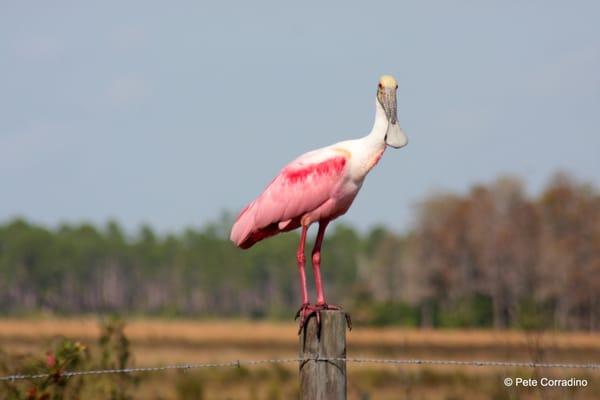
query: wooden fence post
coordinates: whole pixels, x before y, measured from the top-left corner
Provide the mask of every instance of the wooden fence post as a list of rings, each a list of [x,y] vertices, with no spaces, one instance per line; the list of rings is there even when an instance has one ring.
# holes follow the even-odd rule
[[[321,331],[319,336],[316,317],[311,317],[300,335],[300,358],[307,360],[300,364],[300,400],[345,400],[347,391],[346,362],[337,360],[333,361],[316,361],[317,358],[346,358],[346,317],[344,311],[328,310],[321,312]]]

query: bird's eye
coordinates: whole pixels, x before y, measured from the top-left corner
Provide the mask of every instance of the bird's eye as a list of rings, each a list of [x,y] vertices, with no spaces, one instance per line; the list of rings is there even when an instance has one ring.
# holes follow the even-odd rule
[[[396,89],[398,89],[398,85],[396,85]]]
[[[378,86],[381,90],[383,87],[382,83],[379,83]]]

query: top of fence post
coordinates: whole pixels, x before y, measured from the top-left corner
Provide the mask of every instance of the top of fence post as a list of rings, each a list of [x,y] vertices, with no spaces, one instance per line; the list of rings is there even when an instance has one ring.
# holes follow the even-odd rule
[[[300,365],[300,399],[307,400],[345,400],[347,391],[346,362],[346,317],[344,311],[334,310],[321,311],[321,325],[319,333],[316,316],[312,316],[308,321],[300,336],[300,344],[299,357],[304,360]]]

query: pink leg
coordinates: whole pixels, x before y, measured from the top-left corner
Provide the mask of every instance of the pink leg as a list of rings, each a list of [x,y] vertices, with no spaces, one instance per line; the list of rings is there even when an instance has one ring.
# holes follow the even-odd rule
[[[317,305],[326,304],[325,299],[320,270],[321,251],[321,247],[324,236],[325,231],[329,221],[323,221],[319,223],[319,227],[316,240],[315,245],[312,252],[312,258],[313,270],[315,282],[317,293]]]
[[[302,304],[303,306],[308,304],[308,297],[306,281],[305,268],[305,244],[308,228],[307,226],[302,226],[302,229],[300,241],[297,252],[297,261],[300,275],[300,279],[302,298]]]
[[[323,287],[320,270],[321,252],[321,248],[326,228],[329,222],[328,220],[319,221],[319,228],[312,254],[313,271],[317,293],[317,302],[313,308],[316,315],[318,325],[320,330],[320,314],[321,310],[340,310],[341,306],[330,305],[326,303]],[[346,313],[345,315],[348,327],[351,331],[352,327],[350,316]]]
[[[300,270],[303,304],[296,314],[296,318],[300,317],[299,335],[311,315],[315,314],[319,331],[320,329],[320,312],[323,310],[339,310],[340,307],[326,304],[320,272],[320,252],[325,230],[329,221],[320,221],[319,228],[315,245],[312,254],[313,269],[317,293],[317,303],[311,306],[308,302],[305,273],[305,262],[304,249],[307,232],[307,227],[303,226],[302,230],[300,243],[297,255],[298,265]],[[346,319],[349,327],[351,330],[351,322],[349,317],[346,313]]]
[[[295,319],[300,318],[299,333],[300,334],[308,318],[313,311],[313,306],[311,306],[308,300],[308,296],[305,271],[305,244],[308,228],[309,227],[303,225],[301,235],[299,246],[297,252],[297,261],[300,274],[300,278],[302,297],[302,304],[296,315]]]

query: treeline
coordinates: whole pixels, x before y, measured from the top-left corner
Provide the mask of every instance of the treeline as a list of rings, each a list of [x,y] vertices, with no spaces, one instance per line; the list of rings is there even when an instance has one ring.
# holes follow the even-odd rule
[[[342,224],[335,225],[326,238],[322,255],[326,294],[331,302],[344,305],[357,323],[461,327],[542,328],[598,330],[600,323],[600,195],[595,188],[560,174],[553,178],[539,196],[532,198],[516,178],[503,178],[486,185],[477,185],[465,194],[434,194],[419,204],[413,228],[402,236],[380,226],[364,234]],[[148,226],[129,237],[115,221],[100,228],[87,224],[65,225],[51,229],[19,219],[0,225],[0,313],[7,315],[45,311],[63,314],[98,313],[121,313],[171,316],[193,316],[290,318],[299,306],[300,297],[295,257],[298,233],[289,233],[264,241],[247,251],[238,250],[227,239],[231,219],[226,217],[199,230],[189,229],[177,235],[159,236]]]

